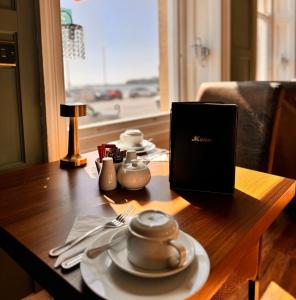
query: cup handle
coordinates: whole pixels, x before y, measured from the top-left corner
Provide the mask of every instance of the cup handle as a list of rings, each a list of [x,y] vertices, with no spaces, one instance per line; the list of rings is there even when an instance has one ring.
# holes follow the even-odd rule
[[[175,240],[171,240],[167,242],[169,243],[168,244],[172,246],[178,251],[179,255],[179,260],[178,264],[173,267],[182,267],[184,265],[186,258],[186,249],[179,241]]]

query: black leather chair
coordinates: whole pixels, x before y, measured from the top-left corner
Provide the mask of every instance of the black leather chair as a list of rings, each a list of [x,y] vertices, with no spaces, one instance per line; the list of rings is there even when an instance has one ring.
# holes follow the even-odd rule
[[[215,82],[203,83],[198,90],[197,97],[197,101],[233,103],[239,105],[238,122],[237,149],[236,162],[239,166],[279,175],[296,179],[296,82],[269,82],[247,81],[245,82]]]

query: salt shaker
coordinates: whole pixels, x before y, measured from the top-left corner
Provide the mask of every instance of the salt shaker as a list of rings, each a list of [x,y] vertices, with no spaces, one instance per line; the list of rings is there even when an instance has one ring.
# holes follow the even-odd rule
[[[117,178],[115,168],[113,161],[114,160],[110,157],[104,157],[102,161],[102,167],[99,178],[99,185],[100,189],[106,191],[110,191],[115,189],[117,185]]]

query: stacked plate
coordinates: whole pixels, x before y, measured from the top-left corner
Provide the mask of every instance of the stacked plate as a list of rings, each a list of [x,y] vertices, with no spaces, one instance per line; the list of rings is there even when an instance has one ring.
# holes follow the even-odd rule
[[[124,144],[119,140],[115,140],[117,141],[111,141],[110,144],[114,144],[119,148],[122,150],[134,150],[138,153],[136,154],[141,154],[148,153],[155,149],[156,145],[151,142],[147,140],[143,140],[143,142],[138,146],[128,146]]]

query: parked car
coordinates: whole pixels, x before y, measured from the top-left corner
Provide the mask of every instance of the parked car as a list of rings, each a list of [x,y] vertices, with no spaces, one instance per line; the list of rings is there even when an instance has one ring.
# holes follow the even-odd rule
[[[115,90],[97,91],[95,94],[95,100],[105,100],[122,99],[123,97],[123,95],[121,91],[116,89]]]
[[[145,87],[138,87],[131,89],[129,95],[131,98],[144,97],[152,97],[156,95],[156,92],[149,89]]]
[[[107,96],[111,99],[122,99],[123,97],[123,95],[121,91],[116,89],[114,90],[107,90],[107,93],[106,91]]]
[[[110,98],[107,94],[107,92],[105,91],[96,91],[95,94],[95,100],[94,98],[95,102],[97,100],[109,100]]]

